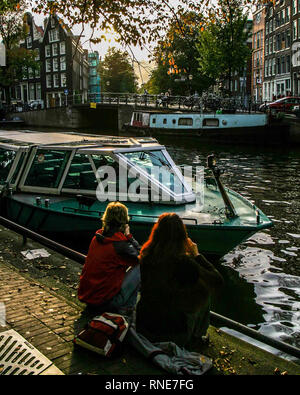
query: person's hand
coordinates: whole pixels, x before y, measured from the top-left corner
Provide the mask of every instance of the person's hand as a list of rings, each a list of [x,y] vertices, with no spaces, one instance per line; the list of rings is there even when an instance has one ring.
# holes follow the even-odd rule
[[[128,224],[125,225],[124,235],[127,236],[130,234],[130,228]]]
[[[190,254],[195,257],[198,255],[199,255],[198,247],[196,243],[194,243],[189,237],[188,239],[188,243]]]

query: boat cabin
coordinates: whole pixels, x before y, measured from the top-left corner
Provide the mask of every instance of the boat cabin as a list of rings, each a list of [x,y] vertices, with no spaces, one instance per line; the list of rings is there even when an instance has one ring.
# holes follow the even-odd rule
[[[169,155],[164,146],[160,145],[155,138],[121,138],[114,136],[101,136],[70,133],[44,133],[29,131],[0,131],[0,189],[9,188],[15,192],[55,195],[82,195],[96,197],[100,200],[126,200],[129,193],[132,199],[149,202],[153,197],[150,192],[156,190],[155,201],[162,203],[182,204],[195,201],[195,196],[190,185],[185,180],[182,174]]]

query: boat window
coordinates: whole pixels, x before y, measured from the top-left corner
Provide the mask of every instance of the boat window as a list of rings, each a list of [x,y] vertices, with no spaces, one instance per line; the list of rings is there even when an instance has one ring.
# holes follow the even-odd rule
[[[220,126],[219,125],[219,119],[217,118],[205,118],[203,121],[203,126],[214,127]]]
[[[107,184],[105,188],[105,192],[112,189],[116,191],[117,193],[119,190],[119,164],[113,158],[108,155],[106,155],[92,154],[91,156],[97,170],[97,171],[101,169],[101,167],[107,166],[111,167],[115,175],[116,176],[111,179],[107,179]],[[104,181],[103,180],[100,175],[100,181]]]
[[[95,190],[97,186],[97,181],[92,167],[89,159],[88,155],[82,154],[75,154],[70,165],[70,167],[62,188],[91,190]]]
[[[193,119],[191,118],[179,118],[178,123],[178,125],[185,126],[192,126],[193,124]]]
[[[185,188],[182,182],[176,174],[174,174],[174,170],[161,150],[154,151],[146,151],[128,152],[123,154],[132,164],[137,166],[143,169],[153,178],[158,181],[172,191],[179,194],[184,192]]]
[[[166,124],[167,123],[167,119],[165,117],[163,120],[163,124]]]
[[[61,179],[65,166],[70,156],[71,151],[47,150],[42,149],[38,149],[36,153],[32,164],[26,179],[25,181],[25,185],[36,186],[47,188],[58,188],[59,183]]]
[[[173,119],[172,122],[174,124],[176,124],[176,119]]]
[[[23,151],[19,159],[15,170],[14,171],[14,172],[10,181],[11,184],[15,184],[17,179],[18,174],[23,163],[25,158],[26,153],[24,152]]]
[[[153,118],[152,121],[153,124],[157,123],[156,122],[156,118]]]
[[[0,151],[0,185],[3,185],[6,181],[10,170],[15,159],[16,155],[17,152],[12,150],[8,150],[1,148]]]

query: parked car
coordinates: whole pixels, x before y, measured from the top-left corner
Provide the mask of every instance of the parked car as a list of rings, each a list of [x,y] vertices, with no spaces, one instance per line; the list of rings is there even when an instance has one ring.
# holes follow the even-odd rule
[[[35,99],[37,100],[31,100],[28,104],[30,108],[30,109],[35,110],[45,109],[44,108],[44,101],[40,99]]]
[[[300,105],[300,97],[283,97],[271,103],[265,103],[260,106],[259,110],[261,111],[265,111],[269,109],[270,109],[271,112],[292,112],[293,108],[297,105]]]
[[[295,105],[292,111],[292,113],[296,115],[297,118],[300,118],[300,105],[296,105],[296,107]]]

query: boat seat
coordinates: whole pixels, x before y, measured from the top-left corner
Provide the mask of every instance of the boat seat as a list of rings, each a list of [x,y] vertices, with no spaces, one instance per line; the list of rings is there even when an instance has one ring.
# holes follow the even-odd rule
[[[98,184],[93,171],[91,170],[89,171],[84,171],[80,173],[80,178],[79,183],[80,189],[96,189],[97,185]]]

